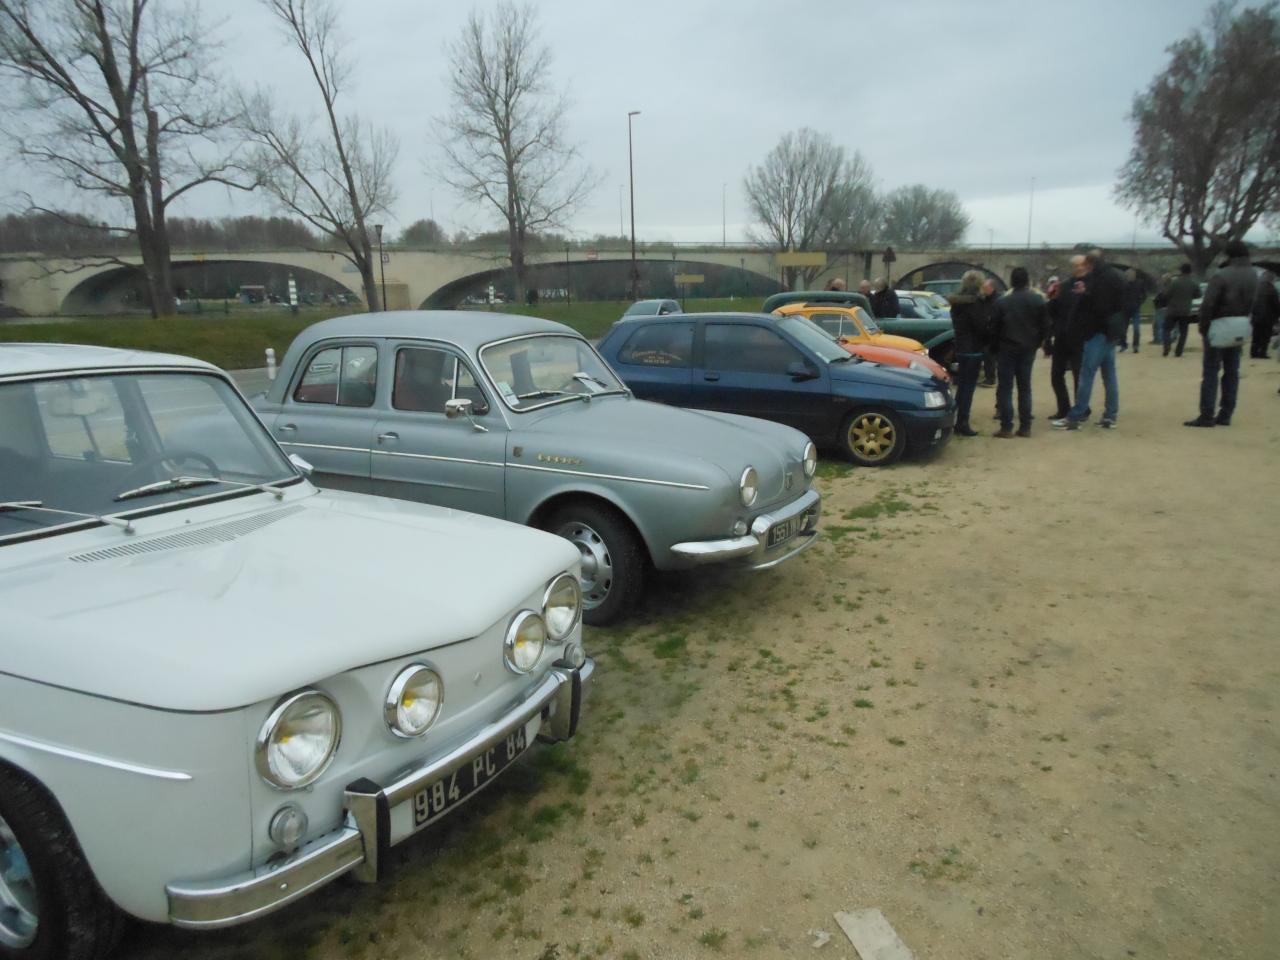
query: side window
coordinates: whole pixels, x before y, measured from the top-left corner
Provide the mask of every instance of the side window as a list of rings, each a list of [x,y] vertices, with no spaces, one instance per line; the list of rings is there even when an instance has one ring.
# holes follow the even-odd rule
[[[471,399],[475,414],[487,413],[488,405],[470,369],[453,355],[445,351],[430,348],[406,347],[398,350],[396,356],[395,378],[393,384],[392,405],[396,410],[443,414],[447,400],[457,398]]]
[[[816,313],[810,318],[828,333],[835,337],[850,335],[845,326],[847,319],[844,314],[830,312],[826,313]]]
[[[294,394],[294,400],[303,403],[335,404],[340,406],[367,407],[374,403],[377,375],[377,351],[375,347],[362,345],[326,348],[313,355]]]
[[[626,364],[685,368],[690,365],[693,345],[693,324],[688,322],[678,323],[662,323],[646,325],[634,332],[619,352],[619,362]]]
[[[50,452],[56,458],[83,460],[106,460],[132,462],[124,413],[119,397],[112,382],[105,379],[84,378],[36,383],[34,388],[37,404]]]
[[[803,355],[773,331],[762,326],[708,323],[705,329],[705,368],[712,370],[784,375],[791,364],[803,362]]]

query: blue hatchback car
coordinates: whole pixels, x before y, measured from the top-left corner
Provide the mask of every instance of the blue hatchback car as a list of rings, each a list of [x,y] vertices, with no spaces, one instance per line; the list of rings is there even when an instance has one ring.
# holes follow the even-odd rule
[[[805,318],[745,313],[629,317],[616,323],[598,346],[600,352],[638,397],[678,406],[748,415],[787,424],[807,433],[816,443],[834,449],[861,466],[881,466],[894,462],[906,452],[922,452],[945,445],[954,427],[954,404],[947,385],[939,380],[859,360]]]

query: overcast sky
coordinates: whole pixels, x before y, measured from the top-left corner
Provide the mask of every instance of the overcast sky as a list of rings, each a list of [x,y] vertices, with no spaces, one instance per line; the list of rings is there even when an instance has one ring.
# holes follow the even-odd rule
[[[590,165],[602,174],[601,185],[571,226],[577,235],[619,231],[619,194],[627,182],[627,111],[635,108],[636,233],[647,240],[720,240],[724,190],[728,240],[742,239],[749,225],[741,185],[748,166],[761,160],[783,132],[809,125],[866,156],[884,190],[916,181],[957,191],[972,218],[968,242],[1025,243],[1031,182],[1035,178],[1032,242],[1129,242],[1135,219],[1110,200],[1113,180],[1130,147],[1129,104],[1165,62],[1165,46],[1202,23],[1209,0],[804,0],[646,0],[539,0],[542,35],[553,47],[555,81],[571,93],[570,131]],[[467,3],[431,0],[339,0],[356,77],[345,107],[398,132],[401,148],[392,230],[432,214],[448,231],[492,229],[497,223],[487,211],[463,205],[426,171],[436,150],[435,119],[447,110],[445,43],[457,35],[470,8]],[[300,58],[285,42],[257,0],[205,0],[206,16],[225,17],[223,66],[229,79],[266,85],[301,111],[310,111],[316,95]],[[233,197],[217,187],[193,195],[183,214],[266,213],[267,197]],[[1158,235],[1138,226],[1138,241]]]

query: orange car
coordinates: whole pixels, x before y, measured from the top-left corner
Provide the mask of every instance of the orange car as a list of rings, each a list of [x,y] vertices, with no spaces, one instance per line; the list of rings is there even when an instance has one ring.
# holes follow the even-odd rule
[[[811,320],[821,329],[840,343],[850,354],[885,365],[912,368],[924,371],[943,381],[951,379],[944,367],[929,357],[926,348],[918,342],[909,338],[882,333],[872,317],[862,307],[825,304],[792,303],[781,306],[773,312],[780,316],[799,315]]]

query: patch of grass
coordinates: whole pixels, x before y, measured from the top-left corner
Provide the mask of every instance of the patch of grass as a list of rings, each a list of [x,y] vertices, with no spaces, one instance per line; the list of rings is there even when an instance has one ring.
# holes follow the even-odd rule
[[[854,701],[855,708],[864,709],[870,709],[874,708],[874,704],[871,700],[864,698],[859,698]]]
[[[699,936],[698,942],[709,948],[717,950],[721,950],[728,938],[728,932],[719,928],[711,928]]]
[[[679,633],[672,633],[654,645],[652,654],[659,659],[673,659],[685,654],[687,649],[687,636]]]
[[[852,464],[842,461],[820,459],[815,474],[815,478],[827,480],[848,477],[854,469]]]
[[[899,737],[888,737],[887,739],[890,744],[896,746],[900,747],[906,745],[906,740]]]
[[[630,927],[637,928],[643,925],[645,921],[645,914],[633,906],[627,906],[622,910],[621,917]]]

